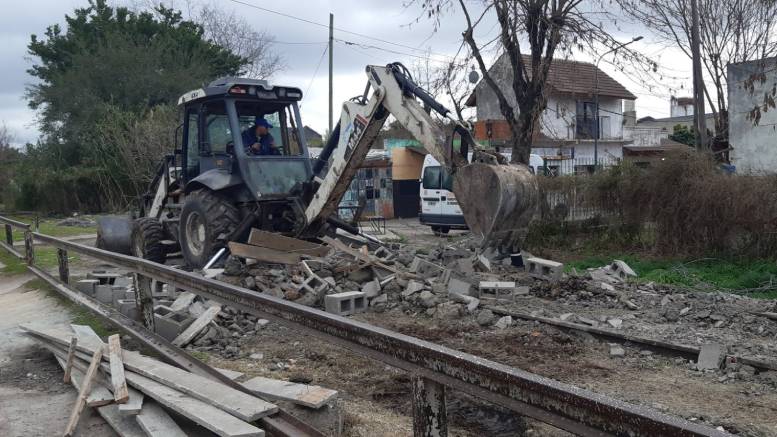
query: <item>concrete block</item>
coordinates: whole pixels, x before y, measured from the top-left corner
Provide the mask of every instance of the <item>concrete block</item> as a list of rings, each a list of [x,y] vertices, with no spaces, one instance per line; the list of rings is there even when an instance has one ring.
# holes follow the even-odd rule
[[[325,281],[318,276],[314,274],[309,276],[305,280],[297,289],[301,294],[309,294],[317,295],[323,292],[329,287],[329,283]]]
[[[116,286],[120,286],[129,287],[133,286],[133,280],[131,277],[125,276],[118,276],[114,281],[112,285]]]
[[[481,299],[510,300],[513,298],[515,289],[515,282],[509,281],[511,282],[503,281],[505,282],[495,281],[480,281],[478,289],[478,297]]]
[[[113,297],[113,290],[111,285],[105,284],[95,285],[95,298],[102,303],[110,305],[113,305],[114,300]]]
[[[95,279],[87,279],[85,280],[80,280],[76,282],[76,289],[82,293],[86,294],[90,296],[95,296],[95,286],[99,285],[99,281]]]
[[[378,279],[376,278],[372,280],[363,284],[361,290],[367,298],[371,298],[375,297],[379,295],[381,291],[381,285]]]
[[[450,278],[448,282],[448,294],[456,294],[468,296],[472,295],[471,289],[473,284],[454,278]]]
[[[564,264],[557,262],[539,258],[533,257],[525,259],[526,270],[530,276],[540,279],[552,281],[557,281],[561,279],[563,272]]]
[[[712,370],[720,368],[723,358],[722,346],[719,344],[706,344],[701,346],[699,355],[697,361],[697,370]]]
[[[483,271],[491,271],[491,264],[490,260],[486,257],[482,255],[478,255],[477,260],[476,267]]]
[[[460,273],[465,275],[469,275],[474,273],[474,264],[472,259],[468,258],[461,258],[456,261],[456,265],[457,269]]]
[[[422,277],[427,278],[441,275],[445,270],[443,267],[425,260],[415,256],[408,270],[412,273],[415,273]]]
[[[171,341],[175,338],[192,323],[194,319],[185,314],[177,313],[173,312],[169,307],[163,306],[154,306],[154,315],[155,329],[157,334]]]
[[[619,277],[620,279],[625,280],[630,277],[636,277],[638,276],[634,270],[625,262],[621,260],[614,260],[610,266],[611,271]]]
[[[112,306],[117,307],[118,300],[126,299],[127,288],[123,286],[112,285],[111,288],[113,297],[112,300]]]
[[[119,299],[117,303],[117,308],[121,313],[130,318],[137,321],[138,313],[137,306],[134,300]]]
[[[343,316],[363,312],[367,306],[367,299],[365,293],[354,291],[346,292],[328,295],[325,296],[325,308],[327,312]]]

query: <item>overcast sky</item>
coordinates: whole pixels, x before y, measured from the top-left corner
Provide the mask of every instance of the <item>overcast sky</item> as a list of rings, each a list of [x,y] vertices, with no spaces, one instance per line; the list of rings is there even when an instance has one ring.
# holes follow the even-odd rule
[[[350,45],[336,41],[334,49],[334,83],[335,119],[339,116],[339,103],[362,92],[366,81],[364,65],[400,61],[408,65],[428,56],[432,65],[439,65],[458,51],[464,26],[463,15],[453,12],[445,14],[441,29],[435,33],[431,21],[424,19],[414,23],[420,11],[418,6],[403,7],[407,1],[361,0],[267,2],[259,0],[213,0],[221,8],[234,10],[259,29],[265,29],[277,39],[276,50],[283,54],[288,67],[273,78],[272,83],[296,86],[306,92],[302,105],[303,121],[323,134],[328,124],[327,58],[325,57],[314,75],[325,48],[328,35],[328,29],[254,8],[241,3],[259,6],[318,23],[328,23],[328,13],[333,12],[335,27],[344,30],[335,32],[335,38],[361,45]],[[13,13],[4,13],[0,18],[0,123],[5,123],[14,135],[16,144],[35,142],[38,137],[34,112],[28,108],[24,96],[24,87],[33,79],[25,72],[35,60],[29,59],[26,49],[31,33],[42,35],[49,24],[64,23],[64,15],[88,4],[87,0],[30,0],[23,2],[14,2]],[[638,116],[669,116],[669,97],[672,90],[681,95],[690,95],[690,60],[676,50],[658,44],[650,34],[641,32],[646,38],[633,46],[660,63],[663,76],[657,75],[652,90],[641,79],[619,73],[606,59],[599,66],[635,94]],[[484,41],[492,39],[498,30],[494,17],[485,20],[479,27],[479,37]],[[171,4],[187,13],[195,0],[167,0],[165,4]],[[624,42],[637,35],[618,33],[617,37]],[[112,0],[111,4],[132,4],[134,0]],[[591,61],[587,56],[576,55],[576,60]],[[367,35],[377,39],[370,39],[344,31]]]

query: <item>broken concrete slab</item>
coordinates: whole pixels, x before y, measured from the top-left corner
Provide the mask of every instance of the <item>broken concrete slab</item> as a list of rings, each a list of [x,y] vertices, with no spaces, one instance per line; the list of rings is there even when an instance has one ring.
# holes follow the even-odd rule
[[[471,296],[472,294],[471,290],[472,286],[470,283],[456,278],[451,277],[448,282],[447,290],[449,294],[457,294]]]
[[[617,357],[624,357],[625,355],[625,349],[621,346],[618,344],[614,343],[610,343],[609,346],[609,352],[610,356]]]
[[[621,260],[615,259],[610,266],[611,271],[617,275],[620,279],[625,280],[628,278],[638,277],[637,273],[625,262]]]
[[[719,344],[714,343],[712,344],[706,344],[701,346],[696,366],[697,370],[713,370],[719,368],[723,360],[723,347]]]
[[[404,297],[408,297],[424,289],[424,284],[420,282],[413,280],[409,280],[406,289],[400,294]]]
[[[376,278],[363,284],[361,290],[367,298],[371,298],[375,297],[379,295],[381,291],[380,281]]]
[[[195,293],[188,292],[184,292],[180,294],[170,306],[170,309],[175,312],[178,312],[188,308],[193,302],[196,297]]]
[[[499,318],[495,324],[494,325],[496,328],[501,329],[505,329],[511,326],[513,322],[512,317],[510,316],[504,316],[500,318]]]

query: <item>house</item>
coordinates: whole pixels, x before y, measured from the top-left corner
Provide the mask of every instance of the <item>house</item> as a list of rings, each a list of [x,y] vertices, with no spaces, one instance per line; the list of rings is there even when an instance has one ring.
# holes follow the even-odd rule
[[[656,118],[648,116],[637,119],[636,128],[650,128],[657,129],[667,136],[673,134],[675,126],[679,125],[687,128],[690,130],[694,129],[694,116],[692,115],[671,116],[671,117]],[[715,117],[713,113],[707,113],[705,116],[705,122],[708,132],[713,133],[716,131],[715,126]]]
[[[305,124],[304,128],[304,133],[306,141],[308,146],[315,147],[321,147],[323,144],[323,139],[322,135],[310,127]]]
[[[680,97],[670,96],[670,117],[693,116],[694,114],[694,99],[691,97]]]
[[[755,174],[777,174],[777,114],[775,88],[777,84],[777,57],[753,61],[731,64],[727,67],[729,114],[729,143],[730,149],[729,158],[738,173]],[[770,107],[764,109],[764,103]],[[761,109],[756,111],[757,106]]]
[[[595,139],[598,135],[597,153],[601,166],[604,162],[622,159],[622,146],[630,141],[624,137],[624,124],[629,124],[628,118],[624,118],[624,103],[629,116],[635,117],[633,102],[636,98],[629,90],[591,63],[554,59],[549,71],[548,84],[549,90],[547,108],[542,115],[540,131],[534,140],[532,152],[556,162],[551,165],[556,168],[567,168],[571,171],[591,171],[594,167]],[[498,147],[511,138],[509,126],[502,116],[496,95],[486,82],[481,80],[466,102],[467,106],[476,107],[475,139],[482,143]],[[509,102],[515,106],[515,98],[512,92],[512,72],[507,57],[503,54],[494,64],[489,71],[507,97]],[[598,80],[599,112],[598,118],[593,90],[597,87]],[[525,56],[524,61],[530,63],[529,58]]]

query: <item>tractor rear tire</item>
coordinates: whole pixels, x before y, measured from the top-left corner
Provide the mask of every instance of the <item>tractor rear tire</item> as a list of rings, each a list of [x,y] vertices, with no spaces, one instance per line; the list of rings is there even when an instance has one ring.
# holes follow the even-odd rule
[[[132,253],[134,256],[159,263],[164,263],[166,258],[166,251],[162,242],[165,238],[165,233],[163,228],[157,219],[150,217],[143,217],[134,221],[131,240],[132,242]]]
[[[225,199],[206,189],[202,189],[193,192],[187,196],[182,209],[179,226],[181,252],[187,264],[194,268],[203,268],[218,250],[227,246],[229,236],[237,227],[241,221],[239,212],[236,206]]]

